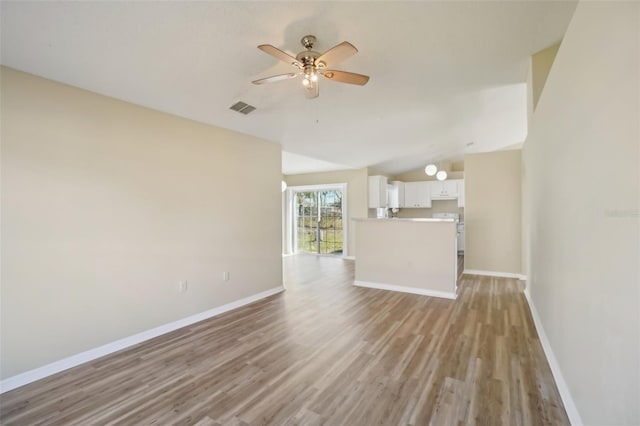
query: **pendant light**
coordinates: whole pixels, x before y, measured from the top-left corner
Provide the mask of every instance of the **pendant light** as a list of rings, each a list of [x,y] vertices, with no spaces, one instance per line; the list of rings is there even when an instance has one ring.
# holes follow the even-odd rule
[[[435,175],[437,180],[442,181],[446,180],[448,175],[447,174],[446,170],[442,170],[438,171],[436,164],[432,163],[431,163],[426,166],[424,170],[426,175],[429,176],[433,176]]]
[[[431,176],[432,176],[436,175],[437,171],[437,168],[435,164],[429,164],[425,167],[425,171],[426,175]]]

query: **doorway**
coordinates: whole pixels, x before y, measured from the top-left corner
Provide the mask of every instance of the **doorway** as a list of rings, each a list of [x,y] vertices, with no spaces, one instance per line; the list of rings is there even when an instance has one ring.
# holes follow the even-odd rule
[[[344,184],[296,187],[289,188],[290,218],[290,229],[292,252],[297,253],[306,253],[337,256],[343,256],[346,251],[346,189]]]

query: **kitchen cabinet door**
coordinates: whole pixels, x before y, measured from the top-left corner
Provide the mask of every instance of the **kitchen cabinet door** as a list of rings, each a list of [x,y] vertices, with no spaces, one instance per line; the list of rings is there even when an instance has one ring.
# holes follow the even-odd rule
[[[445,180],[443,181],[428,181],[430,187],[431,199],[436,200],[445,200],[454,199],[458,197],[458,180]]]
[[[431,208],[431,202],[429,182],[424,181],[422,182],[406,182],[404,185],[404,208]]]
[[[405,207],[404,182],[398,181],[392,181],[388,187],[388,208],[400,208]]]
[[[368,208],[387,208],[387,176],[369,176],[368,181]]]

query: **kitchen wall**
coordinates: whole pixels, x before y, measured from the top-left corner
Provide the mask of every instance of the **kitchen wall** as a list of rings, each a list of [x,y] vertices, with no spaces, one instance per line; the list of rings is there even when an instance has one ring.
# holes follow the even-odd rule
[[[1,373],[3,379],[61,359],[282,285],[280,180],[281,176],[280,146],[253,137],[172,116],[1,67],[2,218],[1,325]],[[187,280],[187,292],[178,294],[178,281]],[[222,282],[222,271],[230,271],[230,281]]]
[[[290,175],[285,176],[285,180],[290,187],[297,186],[347,183],[347,191],[348,237],[346,256],[356,256],[355,243],[355,225],[351,218],[363,218],[368,216],[368,178],[367,169],[356,169],[354,170],[349,170]]]
[[[640,425],[640,216],[639,212],[640,196],[640,2],[580,2],[557,55],[534,114],[523,155],[526,176],[530,247],[530,294],[560,371],[581,418],[575,424],[600,425]]]
[[[521,272],[521,151],[517,150],[465,155],[465,270],[518,274]]]
[[[432,208],[400,208],[397,214],[397,217],[402,218],[431,218],[434,213],[458,213],[460,216],[460,220],[464,220],[464,208],[458,208],[458,200],[436,200],[432,202]]]

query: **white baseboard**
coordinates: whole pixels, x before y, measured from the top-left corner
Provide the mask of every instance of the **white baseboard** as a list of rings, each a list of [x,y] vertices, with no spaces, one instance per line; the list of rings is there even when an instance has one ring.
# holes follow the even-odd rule
[[[353,261],[357,260],[355,258],[355,256],[343,256],[343,259],[347,260],[351,260]]]
[[[578,426],[584,424],[578,411],[574,401],[571,395],[567,384],[561,372],[560,367],[554,354],[547,336],[535,306],[528,291],[525,291],[525,296],[529,305],[533,320],[536,328],[545,354],[550,366],[552,373],[571,424]]]
[[[452,299],[456,299],[456,293],[451,291],[451,293],[412,287],[400,286],[388,284],[367,282],[355,280],[353,284],[356,286],[370,288],[394,291],[428,296]]]
[[[243,306],[284,291],[284,287],[279,286],[245,298],[169,323],[101,346],[54,362],[0,381],[0,394],[82,364],[170,332]]]
[[[478,270],[470,269],[464,269],[463,274],[479,275],[486,276],[498,277],[509,278],[515,278],[519,280],[527,280],[527,276],[522,274],[505,272],[489,271]]]

